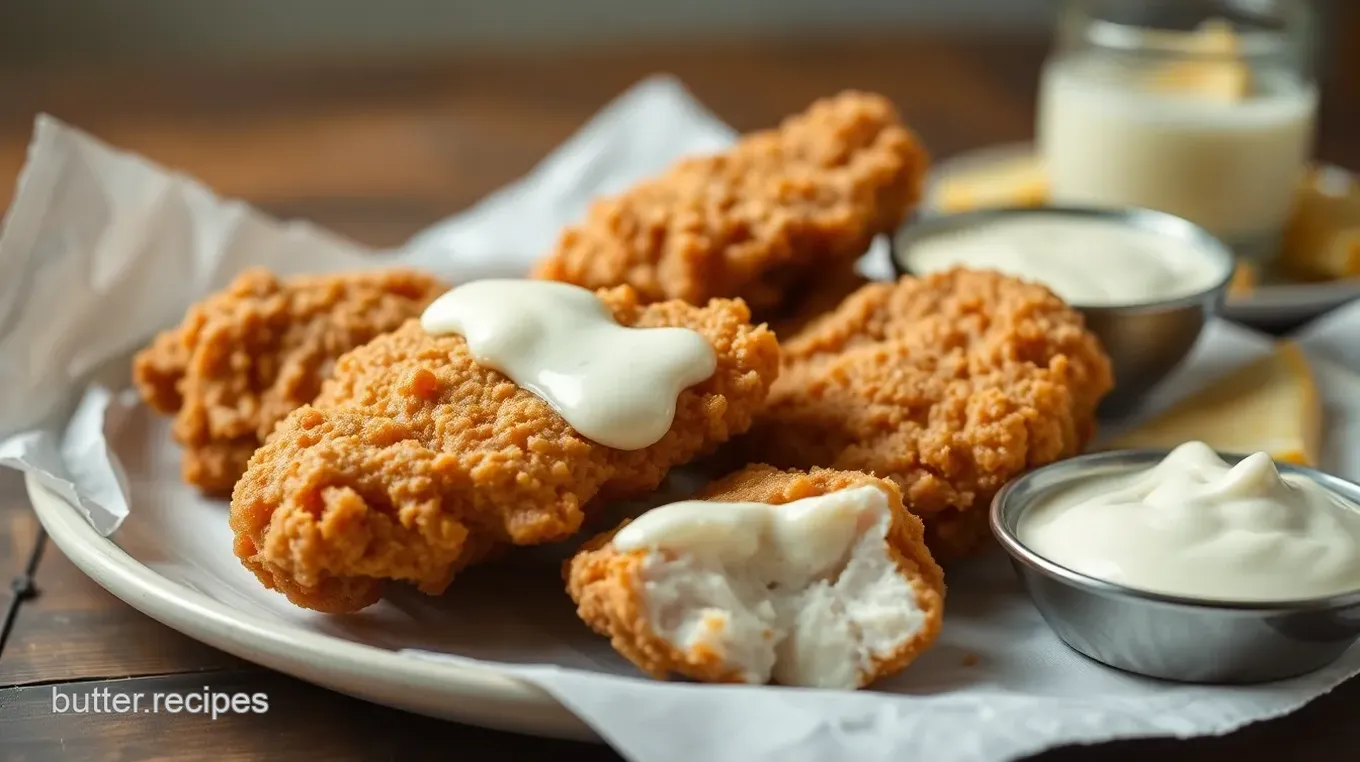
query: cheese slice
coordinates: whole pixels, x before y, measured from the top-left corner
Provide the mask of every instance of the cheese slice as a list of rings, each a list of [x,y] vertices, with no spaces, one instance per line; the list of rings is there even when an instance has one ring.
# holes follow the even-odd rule
[[[1193,55],[1204,56],[1206,60],[1192,60],[1178,61],[1157,67],[1148,80],[1148,88],[1156,92],[1195,96],[1229,103],[1244,100],[1251,90],[1251,69],[1241,58],[1239,41],[1230,23],[1213,18],[1198,27],[1189,41],[1177,46]]]
[[[1017,206],[1022,207],[1042,206],[1048,200],[1048,183],[1046,173],[1037,155],[1031,154],[1002,161],[971,170],[964,170],[942,178],[935,193],[937,206],[941,211],[958,212],[976,209]]]
[[[1247,454],[1266,451],[1277,461],[1313,466],[1317,464],[1321,432],[1321,404],[1313,373],[1304,354],[1296,343],[1285,341],[1278,344],[1273,353],[1222,378],[1143,425],[1114,438],[1104,449],[1151,448],[1172,448],[1187,441],[1202,440],[1220,452]]]
[[[1305,280],[1328,280],[1360,276],[1360,183],[1343,170],[1331,167],[1311,169],[1299,187],[1293,214],[1284,233],[1279,261],[1279,268],[1288,275]]]

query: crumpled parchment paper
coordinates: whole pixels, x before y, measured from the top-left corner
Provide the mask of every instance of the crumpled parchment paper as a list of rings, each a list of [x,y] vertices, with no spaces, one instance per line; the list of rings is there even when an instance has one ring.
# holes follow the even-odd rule
[[[380,256],[309,225],[280,223],[136,156],[122,153],[54,119],[41,117],[0,242],[0,463],[31,473],[154,572],[265,621],[308,628],[425,659],[478,659],[542,686],[632,761],[651,762],[856,759],[865,762],[912,759],[946,762],[1011,760],[1053,746],[1149,735],[1190,736],[1221,733],[1296,709],[1360,670],[1360,649],[1314,675],[1271,685],[1229,688],[1165,684],[1106,669],[1066,649],[1046,627],[1000,558],[985,558],[951,571],[945,630],[936,646],[907,671],[869,691],[846,693],[778,688],[701,686],[643,680],[602,641],[571,621],[557,580],[536,575],[552,624],[537,620],[538,610],[507,609],[504,595],[478,596],[475,570],[443,599],[404,598],[352,626],[292,609],[249,577],[232,556],[221,504],[205,500],[177,482],[175,445],[127,390],[127,358],[158,331],[176,323],[186,307],[249,265],[264,264],[284,273],[384,266],[398,261],[427,268],[453,281],[520,274],[551,245],[560,226],[579,217],[593,196],[619,190],[680,156],[720,148],[734,135],[668,77],[645,81],[616,100],[524,179],[423,233],[402,250]],[[1328,411],[1328,469],[1360,479],[1360,306],[1324,319],[1300,338],[1316,364]],[[1190,360],[1147,404],[1151,411],[1270,349],[1266,337],[1221,322],[1212,324]],[[867,274],[886,273],[881,246],[860,263]]]

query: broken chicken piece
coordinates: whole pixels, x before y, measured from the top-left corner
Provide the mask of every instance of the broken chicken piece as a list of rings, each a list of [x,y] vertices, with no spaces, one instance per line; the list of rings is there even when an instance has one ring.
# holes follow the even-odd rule
[[[935,641],[941,625],[944,594],[943,574],[925,546],[922,523],[903,508],[900,490],[892,483],[861,473],[816,469],[807,474],[755,464],[711,485],[701,499],[662,506],[587,544],[567,565],[568,590],[582,619],[640,669],[659,680],[675,674],[701,681],[855,689],[902,670]]]

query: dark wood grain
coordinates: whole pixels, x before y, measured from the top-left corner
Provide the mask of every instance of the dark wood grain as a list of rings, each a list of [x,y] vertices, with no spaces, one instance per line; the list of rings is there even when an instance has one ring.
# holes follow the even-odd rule
[[[136,612],[81,572],[53,544],[43,556],[35,579],[39,596],[23,605],[4,654],[0,658],[0,687],[33,683],[132,676],[215,669],[242,665],[236,658],[199,643]]]
[[[336,199],[350,200],[350,214],[376,199],[375,209],[401,205],[400,218],[418,225],[464,207],[519,176],[626,88],[654,72],[677,74],[702,101],[740,130],[769,126],[816,98],[849,87],[874,89],[896,100],[936,154],[944,155],[991,141],[1024,139],[1031,132],[1032,112],[1027,95],[1008,86],[1018,75],[1032,81],[1043,43],[1003,40],[962,43],[894,38],[830,43],[777,43],[583,54],[564,62],[554,55],[415,63],[340,65],[292,71],[184,72],[158,70],[71,74],[42,72],[11,74],[0,82],[6,97],[0,107],[0,176],[12,176],[20,167],[33,113],[46,110],[111,142],[198,177],[218,191],[269,207]],[[392,230],[370,243],[397,243],[402,230]],[[950,72],[951,86],[944,87],[935,72]],[[345,222],[347,214],[318,221]]]
[[[603,762],[620,758],[606,747],[519,736],[430,719],[362,702],[261,669],[247,668],[182,675],[162,675],[120,680],[81,681],[0,689],[0,757],[8,762],[44,762],[69,759],[136,760],[181,759],[192,750],[212,750],[213,760],[318,759],[339,762],[354,760],[469,760],[536,759],[562,756]],[[1142,762],[1151,758],[1168,762],[1198,762],[1275,758],[1301,762],[1327,762],[1353,759],[1353,750],[1360,747],[1360,725],[1351,719],[1360,696],[1360,686],[1350,684],[1322,698],[1288,718],[1258,724],[1224,737],[1181,741],[1162,739],[1060,749],[1030,758],[1034,762]],[[207,690],[228,695],[264,693],[269,708],[265,713],[223,714],[216,718],[187,712],[150,711],[155,695],[202,693]],[[86,707],[90,694],[111,696],[141,694],[141,713],[56,713],[53,708],[69,707],[72,699]]]
[[[0,758],[8,762],[63,762],[67,759],[150,762],[162,760],[210,759],[216,762],[253,762],[257,760],[324,760],[328,762],[359,762],[365,760],[538,760],[564,756],[594,762],[614,762],[620,758],[605,746],[550,740],[495,732],[413,715],[349,698],[261,669],[249,668],[188,675],[163,675],[120,680],[91,681],[0,689]],[[229,696],[263,694],[267,711],[223,714],[169,713],[164,702],[167,695],[203,694],[205,690]],[[74,713],[67,707],[102,708],[120,694],[128,708],[138,694],[141,712]]]
[[[289,70],[46,72],[0,72],[0,177],[14,177],[22,163],[34,112],[48,111],[107,140],[197,177],[224,195],[242,197],[284,215],[305,215],[375,245],[393,245],[423,224],[460,209],[524,173],[612,98],[650,73],[673,72],[707,105],[739,130],[768,126],[819,96],[849,87],[877,90],[894,99],[937,157],[996,142],[1031,138],[1037,73],[1046,43],[1004,38],[957,41],[899,38],[816,43],[774,43],[583,54],[564,61],[552,55],[423,62],[364,63]],[[1332,161],[1360,167],[1360,146],[1346,130],[1351,107],[1328,100],[1319,134],[1319,154]],[[0,191],[0,205],[8,200],[9,188]]]
[[[722,119],[743,131],[770,125],[817,97],[850,87],[879,91],[895,100],[937,159],[991,143],[1026,140],[1032,137],[1038,68],[1047,49],[1044,40],[997,38],[952,40],[897,38],[826,42],[759,43],[573,55],[568,61],[552,54],[415,62],[404,61],[231,71],[117,70],[94,72],[0,72],[0,178],[15,176],[22,164],[35,112],[49,112],[110,142],[197,177],[223,195],[243,198],[281,216],[310,218],[371,245],[394,245],[435,219],[463,208],[521,175],[624,89],[652,73],[673,73]],[[1339,97],[1324,98],[1318,138],[1319,156],[1342,165],[1360,167],[1360,145],[1348,128],[1359,121],[1346,76],[1326,80]],[[7,203],[13,188],[0,186],[0,206]]]
[[[894,38],[741,44],[506,57],[350,63],[239,70],[0,71],[0,178],[13,178],[21,168],[35,112],[48,111],[111,142],[198,177],[223,195],[240,197],[280,217],[308,219],[372,246],[389,246],[520,176],[626,87],[652,73],[672,72],[721,118],[741,130],[769,126],[818,97],[852,86],[891,96],[937,158],[989,144],[1030,138],[1037,76],[1044,40]],[[616,759],[607,749],[516,737],[408,715],[349,699],[242,663],[157,624],[104,592],[50,545],[38,572],[39,597],[22,605],[13,638],[0,663],[0,760],[165,759],[211,755],[211,759],[508,759],[552,757],[574,751],[588,759]],[[1360,687],[1352,684],[1292,716],[1218,739],[1140,742],[1052,752],[1043,760],[1234,760],[1257,757],[1349,761],[1360,744],[1360,726],[1352,718]],[[51,712],[51,691],[130,677],[107,685],[125,691],[249,690],[269,693],[269,713],[208,719],[185,715],[58,715]],[[1325,78],[1317,153],[1329,161],[1360,168],[1360,110],[1353,77],[1340,70]],[[31,549],[37,526],[12,474],[0,473],[0,580],[6,584]],[[1342,42],[1360,39],[1352,10]],[[1341,67],[1355,63],[1355,52],[1339,42]],[[12,188],[2,185],[0,207],[7,205]]]
[[[0,580],[3,584],[0,600],[8,593],[9,580],[21,570],[28,556],[37,532],[38,523],[29,506],[23,484],[22,476],[18,472],[0,468]]]
[[[29,507],[23,486],[23,479],[18,472],[0,469],[0,656],[5,651],[18,616],[19,608],[32,593],[28,572],[35,553],[40,547],[38,522]]]

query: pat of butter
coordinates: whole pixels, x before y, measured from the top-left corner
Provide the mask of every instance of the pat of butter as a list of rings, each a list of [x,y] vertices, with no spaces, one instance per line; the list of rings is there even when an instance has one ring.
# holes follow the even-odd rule
[[[1033,154],[962,172],[942,180],[936,192],[936,206],[943,211],[958,212],[976,209],[1013,206],[1034,207],[1043,205],[1048,199],[1048,178],[1038,157]]]
[[[1260,279],[1258,270],[1253,264],[1244,262],[1238,262],[1228,288],[1228,298],[1242,298],[1251,295],[1256,289]]]
[[[1251,89],[1251,73],[1249,67],[1241,60],[1238,39],[1229,23],[1219,20],[1210,20],[1201,25],[1186,48],[1188,53],[1219,58],[1215,60],[1193,60],[1170,63],[1157,68],[1149,79],[1148,86],[1151,91],[1171,94],[1193,95],[1224,102],[1235,102],[1243,100]]]
[[[1327,280],[1360,276],[1360,184],[1342,170],[1331,168],[1310,171],[1299,189],[1294,213],[1285,231],[1279,265],[1282,270],[1295,277],[1308,280]]]

